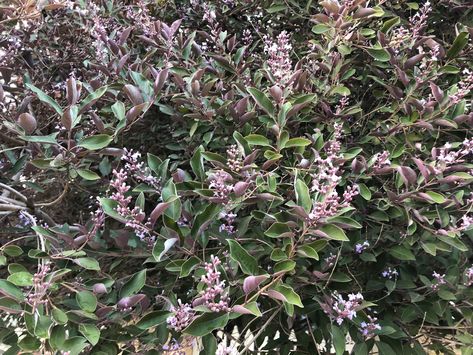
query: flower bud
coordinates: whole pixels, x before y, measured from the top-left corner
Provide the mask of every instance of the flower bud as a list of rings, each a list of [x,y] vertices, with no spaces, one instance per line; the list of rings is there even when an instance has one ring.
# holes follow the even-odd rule
[[[307,159],[303,158],[303,160],[302,158],[299,164],[299,167],[305,169],[309,168],[310,164],[310,161]]]
[[[98,283],[93,285],[93,292],[96,294],[102,294],[107,293],[107,291],[106,286],[102,283]]]
[[[27,113],[22,113],[18,118],[18,124],[24,129],[27,134],[30,134],[34,132],[37,127],[37,122],[36,120],[31,114]]]
[[[283,93],[282,89],[277,85],[275,85],[271,87],[269,91],[271,95],[275,100],[277,103],[281,102],[282,97]]]
[[[234,191],[236,196],[239,197],[243,195],[246,191],[249,185],[249,183],[241,181],[239,182],[237,182],[234,186]]]

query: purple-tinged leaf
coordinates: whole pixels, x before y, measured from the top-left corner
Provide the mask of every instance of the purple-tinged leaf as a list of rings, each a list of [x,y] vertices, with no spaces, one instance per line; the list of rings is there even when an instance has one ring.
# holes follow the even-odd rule
[[[246,295],[257,289],[260,284],[268,278],[268,276],[266,275],[260,275],[258,276],[249,276],[245,278],[243,285],[243,289]]]

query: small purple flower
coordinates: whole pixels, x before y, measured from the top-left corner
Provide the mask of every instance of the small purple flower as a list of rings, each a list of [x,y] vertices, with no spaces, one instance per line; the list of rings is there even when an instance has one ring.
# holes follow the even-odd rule
[[[445,277],[447,275],[443,274],[440,274],[435,271],[434,271],[432,275],[435,279],[432,284],[431,287],[433,290],[438,290],[439,286],[442,285],[446,284]]]
[[[167,318],[168,328],[172,329],[179,332],[187,327],[192,321],[194,317],[195,313],[191,306],[188,304],[183,304],[179,298],[177,307],[172,306],[171,309],[173,315]]]
[[[348,300],[345,300],[342,295],[336,293],[333,294],[331,299],[328,299],[327,303],[322,305],[322,307],[327,315],[339,325],[341,325],[345,319],[353,320],[354,317],[356,317],[356,309],[360,306],[364,299],[361,293],[353,294],[348,294]]]
[[[324,259],[325,263],[326,261],[327,267],[329,267],[333,266],[337,257],[338,256],[332,253],[330,253],[330,255]]]
[[[236,232],[236,228],[234,224],[236,219],[237,215],[231,212],[222,212],[219,216],[220,219],[224,219],[224,223],[220,224],[219,231],[222,232],[224,231],[230,235],[234,234]]]
[[[358,243],[355,246],[355,252],[358,254],[360,254],[370,246],[369,242],[368,241],[364,241],[362,244]]]
[[[383,277],[388,279],[397,278],[399,274],[397,270],[390,267],[386,268],[381,274]]]
[[[360,325],[361,329],[360,330],[362,334],[365,338],[366,339],[370,338],[374,336],[376,330],[381,330],[381,327],[377,322],[378,319],[369,315],[366,317],[368,318],[368,322],[361,322]]]

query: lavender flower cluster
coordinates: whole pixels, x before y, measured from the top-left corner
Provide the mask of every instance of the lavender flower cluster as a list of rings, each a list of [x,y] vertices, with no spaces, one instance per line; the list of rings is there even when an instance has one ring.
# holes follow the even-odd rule
[[[435,271],[434,271],[432,275],[434,278],[434,280],[431,286],[432,290],[436,291],[437,290],[438,290],[440,286],[446,284],[445,276],[447,275],[443,274],[440,274]]]
[[[353,320],[356,316],[357,307],[359,308],[364,299],[361,293],[353,294],[354,293],[348,294],[348,298],[346,301],[341,294],[335,293],[330,300],[328,300],[327,304],[322,305],[324,312],[339,325],[341,325],[345,319]]]
[[[317,173],[312,175],[313,176],[311,191],[317,192],[317,199],[314,203],[313,208],[309,215],[309,222],[314,225],[321,222],[327,218],[335,216],[341,209],[349,207],[351,202],[359,193],[357,186],[348,186],[343,194],[343,201],[336,190],[336,188],[341,180],[340,171],[340,166],[338,162],[342,157],[341,152],[341,142],[340,144],[342,126],[335,123],[334,138],[328,142],[325,148],[327,156],[324,160],[319,155],[316,160],[318,168]]]
[[[399,275],[398,271],[397,270],[390,267],[387,267],[381,274],[381,276],[388,279],[392,279],[394,278],[396,279]]]
[[[205,290],[202,292],[202,296],[195,300],[193,304],[203,304],[213,312],[228,312],[230,311],[228,294],[225,289],[225,280],[220,279],[221,274],[218,270],[218,267],[221,263],[220,259],[212,255],[210,263],[205,263],[206,274],[202,276],[201,280],[206,286]]]
[[[231,175],[223,170],[217,170],[210,178],[210,182],[209,187],[213,190],[214,194],[214,201],[224,204],[228,204],[230,200],[230,195],[233,190],[233,184],[229,183],[233,180],[232,179]]]
[[[27,299],[28,303],[32,306],[33,312],[40,305],[48,303],[46,296],[49,289],[51,285],[51,281],[46,281],[46,277],[50,270],[50,264],[42,264],[38,266],[38,270],[33,276],[33,290],[29,295],[28,293]]]
[[[264,51],[268,56],[267,63],[276,82],[285,85],[292,74],[292,62],[290,58],[290,54],[292,50],[292,46],[290,42],[290,36],[286,31],[282,31],[275,40],[269,37],[268,35],[264,36]]]
[[[360,254],[370,246],[370,243],[367,241],[362,242],[364,243],[357,243],[355,246],[355,252],[358,254]]]
[[[375,331],[380,330],[381,330],[381,326],[377,323],[378,319],[375,317],[367,314],[368,322],[364,321],[360,323],[361,331],[362,335],[367,339],[371,338],[375,335]]]
[[[179,298],[177,307],[172,306],[171,310],[173,314],[167,318],[168,329],[169,328],[179,332],[186,328],[193,320],[195,316],[195,311],[193,307],[203,305],[213,312],[229,312],[230,308],[229,303],[230,299],[226,290],[225,289],[225,281],[220,279],[221,275],[220,271],[218,271],[218,267],[221,263],[221,260],[217,257],[212,255],[210,263],[205,263],[206,274],[202,276],[201,281],[205,284],[205,288],[197,298],[193,301],[192,306],[186,303],[183,303]]]
[[[168,329],[169,328],[179,332],[187,327],[192,321],[194,319],[195,313],[191,306],[187,303],[183,304],[179,298],[177,307],[172,306],[171,309],[173,315],[167,318]]]
[[[126,219],[126,226],[132,228],[140,239],[145,239],[149,237],[149,230],[143,223],[145,215],[139,207],[130,208],[130,205],[132,198],[131,196],[125,196],[125,194],[132,188],[127,184],[128,174],[123,168],[118,171],[113,169],[113,174],[116,178],[110,182],[110,186],[117,190],[111,194],[111,199],[118,203],[116,210],[119,215]]]
[[[124,147],[124,153],[121,158],[125,163],[125,169],[131,173],[137,181],[142,182],[151,186],[157,190],[157,191],[161,191],[161,183],[160,179],[153,176],[150,171],[149,167],[145,167],[143,162],[139,160],[141,160],[141,152],[133,152],[133,149],[129,150]]]

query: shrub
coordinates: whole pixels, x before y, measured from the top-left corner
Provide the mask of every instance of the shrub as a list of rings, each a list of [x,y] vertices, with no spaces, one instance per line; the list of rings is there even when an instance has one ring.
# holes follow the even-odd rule
[[[17,2],[1,9],[0,98],[2,107],[0,164],[1,272],[0,278],[1,342],[10,347],[4,353],[113,354],[154,354],[198,341],[204,354],[271,353],[285,354],[352,353],[409,354],[471,352],[473,311],[472,216],[473,151],[471,93],[473,86],[470,6],[459,1],[373,3],[361,0],[296,1],[195,0],[174,2],[164,0],[149,3],[120,1]],[[346,347],[347,338],[355,345]]]

